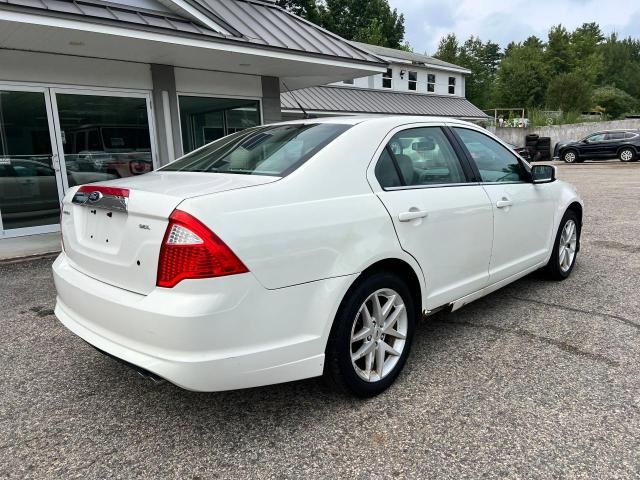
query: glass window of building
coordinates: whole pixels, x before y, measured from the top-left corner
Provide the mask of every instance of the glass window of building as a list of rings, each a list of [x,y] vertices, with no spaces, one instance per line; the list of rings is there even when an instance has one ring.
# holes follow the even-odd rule
[[[455,94],[456,78],[454,77],[449,77],[448,89],[448,93],[451,94]]]
[[[417,89],[417,79],[418,73],[415,71],[409,71],[408,74],[408,89],[412,91],[416,91]]]
[[[435,74],[428,74],[427,77],[427,91],[430,92],[435,92],[435,88],[436,78]]]
[[[43,226],[57,223],[59,216],[59,200],[56,173],[53,163],[51,139],[44,93],[34,92],[9,91],[0,91],[0,214],[2,230]]]
[[[382,83],[382,87],[385,88],[392,88],[393,69],[389,68],[385,71],[387,72],[383,74]]]
[[[138,175],[149,172],[153,170],[147,103],[145,98],[70,94],[56,94],[65,164],[69,186]]]
[[[187,96],[180,96],[179,100],[182,140],[185,154],[225,136],[260,124],[260,115],[259,104],[258,100]]]

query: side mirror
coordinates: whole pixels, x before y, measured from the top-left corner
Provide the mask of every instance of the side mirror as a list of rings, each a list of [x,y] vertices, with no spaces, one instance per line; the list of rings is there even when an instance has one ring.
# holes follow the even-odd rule
[[[550,183],[556,181],[556,167],[551,165],[533,165],[531,171],[532,178],[534,184]]]

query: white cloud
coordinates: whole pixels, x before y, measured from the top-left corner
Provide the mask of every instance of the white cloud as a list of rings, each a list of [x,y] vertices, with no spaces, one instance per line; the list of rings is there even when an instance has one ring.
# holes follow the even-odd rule
[[[586,22],[597,22],[605,34],[616,31],[624,35],[634,35],[637,30],[637,21],[640,16],[640,2],[636,0],[461,0],[454,1],[434,0],[390,0],[391,6],[405,15],[406,37],[415,51],[433,54],[440,38],[450,32],[455,33],[462,42],[471,35],[477,35],[484,41],[491,40],[504,46],[511,41],[521,41],[533,34],[545,39],[551,26],[561,23],[570,31]]]

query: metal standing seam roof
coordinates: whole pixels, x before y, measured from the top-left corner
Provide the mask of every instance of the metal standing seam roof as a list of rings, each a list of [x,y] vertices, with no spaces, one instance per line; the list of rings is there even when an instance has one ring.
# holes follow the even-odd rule
[[[359,45],[355,45],[336,35],[320,27],[297,16],[274,4],[255,0],[191,0],[203,6],[220,21],[223,22],[251,42],[270,46],[302,51],[310,53],[342,57],[368,62],[387,63]]]
[[[464,97],[395,92],[351,87],[327,86],[320,86],[301,89],[281,94],[281,109],[286,110],[300,110],[296,98],[307,111],[321,112],[414,115],[443,116],[452,117],[484,119],[488,116]]]
[[[413,63],[419,63],[446,68],[450,68],[470,72],[467,68],[447,62],[422,54],[384,47],[357,42],[350,42],[354,45],[367,50],[379,56],[394,58],[409,61]]]
[[[33,9],[43,10],[51,14],[58,14],[78,16],[99,20],[130,24],[131,27],[158,28],[170,30],[176,32],[220,37],[220,34],[206,27],[172,13],[136,8],[121,4],[103,2],[91,0],[0,0],[0,9],[3,4],[9,7],[25,7]]]
[[[99,22],[140,29],[159,29],[168,30],[176,34],[189,34],[227,41],[247,43],[262,47],[290,50],[309,54],[336,57],[342,60],[373,64],[382,67],[387,63],[368,51],[353,45],[344,39],[288,12],[275,4],[252,0],[186,0],[203,14],[233,35],[227,35],[172,12],[134,7],[128,4],[98,0],[0,0],[0,9],[20,10],[37,10],[39,15],[81,17],[86,21]]]

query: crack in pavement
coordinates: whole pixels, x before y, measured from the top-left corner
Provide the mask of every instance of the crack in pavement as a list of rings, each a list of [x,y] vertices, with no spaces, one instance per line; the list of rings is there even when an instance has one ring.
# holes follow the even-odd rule
[[[613,319],[632,327],[640,330],[640,324],[621,316],[611,314],[580,309],[575,307],[571,307],[537,300],[509,295],[510,298],[524,302],[528,302],[545,306],[552,307],[572,312],[604,317]]]
[[[439,320],[436,322],[444,324],[486,329],[499,333],[513,334],[519,336],[533,340],[547,345],[556,347],[565,352],[574,355],[590,359],[607,365],[612,367],[616,367],[620,365],[617,361],[611,359],[603,355],[582,350],[575,346],[568,343],[535,334],[526,330],[516,329],[510,329],[493,325],[485,324],[481,324],[465,321],[455,321]]]

